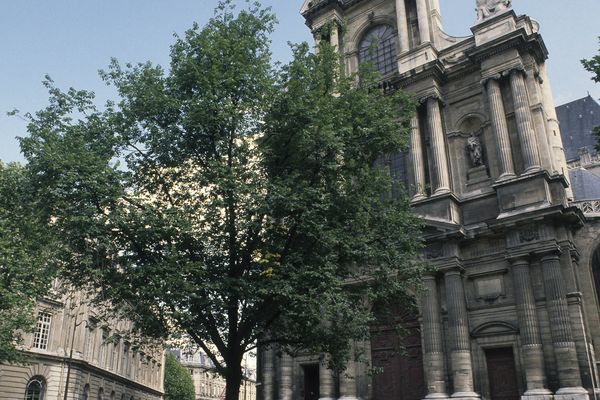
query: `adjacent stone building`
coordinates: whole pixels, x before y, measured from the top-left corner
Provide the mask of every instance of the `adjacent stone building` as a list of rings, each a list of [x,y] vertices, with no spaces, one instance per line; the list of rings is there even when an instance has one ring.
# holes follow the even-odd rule
[[[117,334],[127,331],[130,323],[126,321],[103,321],[80,293],[71,293],[60,300],[44,299],[38,301],[36,310],[37,324],[34,333],[24,335],[24,352],[27,360],[19,365],[0,365],[0,400],[143,400],[162,400],[163,388],[163,350],[159,348],[138,345]]]
[[[355,72],[361,62],[372,61],[381,74],[383,87],[390,91],[401,89],[413,93],[420,105],[413,120],[409,152],[385,158],[393,175],[411,190],[413,208],[425,220],[426,258],[438,270],[425,278],[426,290],[421,299],[419,316],[397,315],[409,333],[403,341],[404,352],[395,351],[395,330],[385,326],[372,326],[370,342],[353,344],[369,357],[369,363],[351,362],[345,372],[334,375],[322,362],[324,355],[307,354],[293,358],[269,348],[260,354],[259,399],[339,399],[414,400],[426,399],[567,400],[595,398],[598,381],[596,362],[600,345],[600,325],[594,273],[599,267],[600,228],[593,213],[575,207],[557,114],[546,69],[547,51],[536,21],[513,12],[510,0],[476,0],[477,20],[469,37],[452,37],[443,31],[439,0],[306,0],[301,11],[316,40],[328,40],[342,52],[347,72]]]
[[[206,354],[201,351],[193,352],[187,352],[184,350],[174,349],[170,350],[190,373],[193,381],[197,400],[211,400],[224,399],[225,395],[225,379],[216,373],[214,364]],[[243,379],[240,387],[239,400],[256,400],[256,372],[254,368],[243,367]]]

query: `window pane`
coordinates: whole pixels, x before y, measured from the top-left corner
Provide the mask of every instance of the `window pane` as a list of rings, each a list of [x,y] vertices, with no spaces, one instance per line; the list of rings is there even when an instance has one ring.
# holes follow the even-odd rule
[[[359,56],[360,62],[371,62],[377,71],[383,75],[394,72],[396,64],[396,34],[393,28],[387,25],[379,25],[369,30],[364,36],[359,45]]]
[[[28,383],[25,396],[25,400],[44,400],[44,386],[43,382],[39,379],[34,378]]]
[[[39,349],[47,349],[49,338],[50,329],[51,321],[51,314],[44,312],[39,312],[38,315],[35,333],[34,334],[33,347]]]

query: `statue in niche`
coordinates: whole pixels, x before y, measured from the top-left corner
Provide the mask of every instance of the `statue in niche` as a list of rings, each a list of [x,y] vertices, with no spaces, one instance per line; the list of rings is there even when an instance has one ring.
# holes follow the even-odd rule
[[[471,161],[473,167],[477,167],[483,165],[483,155],[481,142],[478,136],[473,132],[469,137],[467,141],[467,148]]]
[[[512,0],[476,0],[477,22],[480,22],[493,16],[512,7]]]

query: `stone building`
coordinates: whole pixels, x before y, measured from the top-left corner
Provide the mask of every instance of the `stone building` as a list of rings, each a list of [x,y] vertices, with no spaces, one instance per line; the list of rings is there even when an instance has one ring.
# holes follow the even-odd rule
[[[112,321],[108,324],[101,320],[95,310],[87,305],[84,298],[78,292],[65,297],[60,301],[45,299],[38,301],[36,309],[37,323],[34,333],[24,335],[24,350],[27,361],[19,365],[0,365],[0,400],[89,400],[162,400],[163,388],[163,349],[137,345],[118,335],[118,331],[125,332],[129,327],[129,321]]]
[[[600,126],[600,106],[588,93],[588,96],[559,106],[556,108],[561,130],[561,134],[564,146],[574,197],[577,202],[587,202],[586,206],[592,207],[596,212],[600,214],[600,204],[594,201],[600,199],[600,156],[596,149],[597,138],[593,133],[594,128]]]
[[[410,188],[414,210],[425,219],[426,258],[438,271],[424,278],[426,290],[421,299],[419,316],[397,316],[409,333],[403,341],[404,352],[395,351],[395,331],[387,326],[372,326],[370,342],[353,344],[370,359],[368,363],[351,362],[345,372],[334,375],[321,361],[325,356],[307,354],[293,358],[269,348],[260,353],[259,399],[379,399],[484,399],[569,400],[595,398],[600,327],[593,264],[598,268],[599,226],[593,215],[574,206],[559,124],[546,69],[547,51],[536,21],[513,12],[510,0],[476,0],[477,20],[469,37],[452,37],[443,31],[439,0],[306,0],[301,11],[316,40],[328,40],[342,52],[347,72],[356,71],[360,62],[371,61],[382,76],[382,86],[388,90],[402,89],[413,93],[420,104],[413,122],[408,153],[385,157],[393,176]]]
[[[225,396],[225,379],[215,372],[215,367],[213,363],[206,354],[201,351],[190,353],[177,349],[170,350],[190,373],[193,381],[197,400],[210,400],[223,399]],[[251,368],[244,368],[244,377],[240,387],[239,400],[256,400],[256,371]]]

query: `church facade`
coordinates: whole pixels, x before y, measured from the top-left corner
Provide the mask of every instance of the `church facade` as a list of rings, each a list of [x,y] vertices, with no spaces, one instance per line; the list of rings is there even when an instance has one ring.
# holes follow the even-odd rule
[[[439,0],[306,0],[301,11],[316,40],[328,40],[342,52],[347,72],[355,72],[361,62],[371,61],[381,74],[385,89],[411,91],[420,104],[413,120],[409,152],[386,157],[391,172],[411,190],[413,209],[425,219],[426,258],[437,270],[424,278],[426,289],[419,302],[419,316],[403,321],[408,334],[403,340],[404,352],[394,351],[394,330],[386,327],[372,327],[371,341],[353,344],[367,356],[368,362],[351,362],[345,372],[337,375],[327,369],[320,354],[291,357],[268,348],[260,353],[259,400],[328,399],[418,400],[422,399],[567,400],[595,398],[598,377],[596,363],[600,346],[600,324],[593,267],[594,251],[600,244],[600,225],[574,205],[560,130],[546,68],[547,51],[535,20],[515,14],[509,0],[476,0],[477,18],[470,37],[451,37],[443,31]]]

